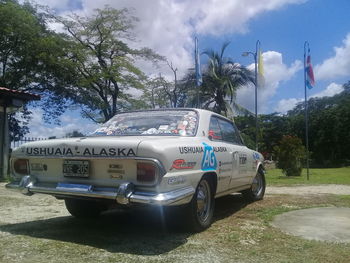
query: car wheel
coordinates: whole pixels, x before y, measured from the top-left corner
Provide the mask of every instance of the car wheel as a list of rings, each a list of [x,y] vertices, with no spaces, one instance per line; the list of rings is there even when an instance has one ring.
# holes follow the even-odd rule
[[[90,200],[74,199],[65,199],[65,204],[67,209],[72,216],[79,218],[94,218],[99,216],[102,212],[106,210],[106,206],[102,203],[95,201]]]
[[[265,192],[266,185],[264,173],[260,170],[259,170],[254,178],[251,186],[249,189],[242,191],[243,196],[249,201],[253,201],[262,200],[264,196]]]
[[[191,201],[188,206],[188,210],[187,217],[188,215],[189,226],[191,231],[198,232],[202,231],[210,226],[212,222],[214,210],[215,202],[214,196],[213,185],[211,179],[207,177],[203,177],[197,186],[196,191]]]

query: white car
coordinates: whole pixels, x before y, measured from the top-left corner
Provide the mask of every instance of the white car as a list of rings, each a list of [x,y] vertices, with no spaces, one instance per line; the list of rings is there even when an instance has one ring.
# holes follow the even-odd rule
[[[265,189],[263,157],[260,153],[249,149],[245,146],[234,123],[225,117],[206,110],[196,109],[176,108],[122,113],[115,116],[89,136],[80,138],[59,139],[33,142],[23,145],[12,152],[11,165],[12,182],[6,185],[7,188],[20,190],[27,195],[38,193],[49,194],[65,200],[66,207],[73,216],[80,217],[96,216],[105,210],[116,205],[129,206],[140,204],[172,207],[179,206],[186,210],[187,222],[193,231],[201,231],[210,226],[213,216],[215,198],[235,192],[241,192],[251,201],[263,199]]]

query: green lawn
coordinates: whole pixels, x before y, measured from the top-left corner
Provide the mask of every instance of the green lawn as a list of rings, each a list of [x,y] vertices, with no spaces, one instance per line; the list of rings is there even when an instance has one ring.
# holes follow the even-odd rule
[[[303,169],[302,176],[300,177],[286,177],[282,172],[282,170],[278,169],[273,169],[267,170],[266,175],[266,180],[268,185],[281,185],[304,184],[343,184],[350,185],[350,167],[344,167],[342,168],[316,169],[310,169],[309,180],[307,180],[306,169]]]

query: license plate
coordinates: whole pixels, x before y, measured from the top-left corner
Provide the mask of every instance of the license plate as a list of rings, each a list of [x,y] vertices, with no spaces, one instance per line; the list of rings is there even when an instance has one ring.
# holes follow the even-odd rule
[[[63,175],[66,177],[89,177],[89,161],[85,160],[64,160],[63,167]]]

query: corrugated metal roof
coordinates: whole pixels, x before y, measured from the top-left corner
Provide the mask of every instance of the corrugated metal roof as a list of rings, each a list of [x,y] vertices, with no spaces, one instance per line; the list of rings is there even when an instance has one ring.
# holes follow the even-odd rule
[[[2,96],[16,98],[24,100],[40,100],[40,96],[35,94],[32,94],[28,92],[15,90],[10,89],[2,87],[0,87],[0,96]]]

